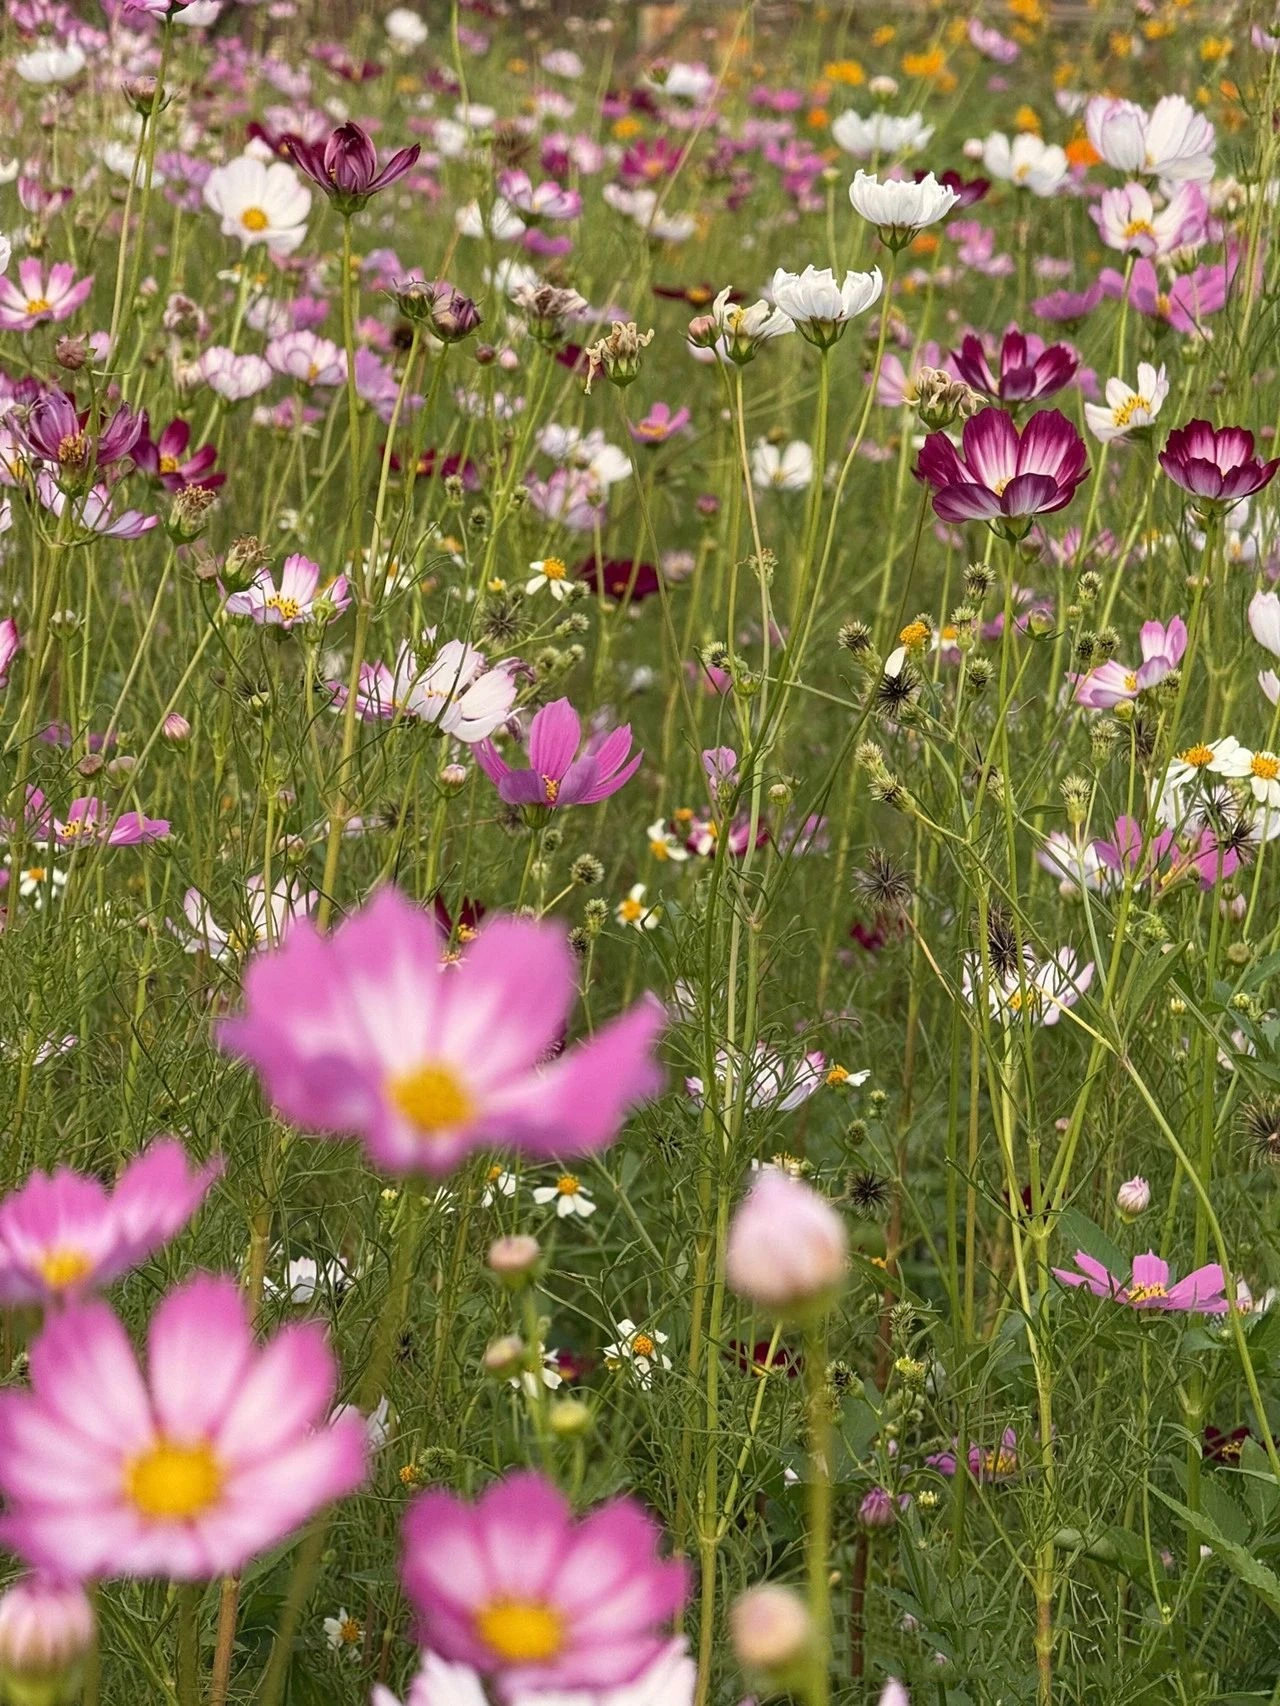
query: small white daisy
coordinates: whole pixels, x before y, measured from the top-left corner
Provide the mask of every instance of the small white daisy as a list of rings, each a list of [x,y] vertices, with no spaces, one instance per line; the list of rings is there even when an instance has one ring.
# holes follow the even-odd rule
[[[654,1370],[669,1371],[672,1366],[671,1359],[660,1348],[668,1342],[668,1335],[653,1329],[642,1329],[629,1319],[624,1319],[615,1324],[616,1342],[605,1347],[603,1353],[607,1366],[617,1369],[629,1363],[640,1386],[646,1389],[650,1387]]]
[[[546,1206],[555,1201],[557,1218],[566,1218],[575,1215],[585,1219],[595,1212],[597,1207],[576,1176],[563,1173],[553,1185],[536,1187],[532,1192],[534,1201],[538,1206]]]

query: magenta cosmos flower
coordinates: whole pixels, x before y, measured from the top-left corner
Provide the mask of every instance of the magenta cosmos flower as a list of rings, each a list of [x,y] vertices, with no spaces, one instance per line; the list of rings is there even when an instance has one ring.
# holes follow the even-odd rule
[[[1090,709],[1111,709],[1119,703],[1132,700],[1167,677],[1180,663],[1189,641],[1185,621],[1177,615],[1167,625],[1156,620],[1144,623],[1140,632],[1142,662],[1136,669],[1113,657],[1084,675],[1068,675],[1074,687],[1076,703]]]
[[[474,747],[477,762],[497,788],[501,798],[509,804],[554,807],[597,803],[621,789],[639,767],[644,752],[631,756],[631,725],[623,725],[602,737],[592,737],[580,757],[581,721],[568,699],[560,699],[540,709],[531,720],[527,745],[529,768],[516,770],[507,764],[490,740]]]
[[[294,160],[301,171],[320,187],[342,213],[347,214],[363,208],[372,196],[401,179],[415,165],[420,153],[420,144],[398,150],[380,170],[376,149],[368,133],[359,124],[349,121],[336,128],[322,144],[311,143],[292,135],[286,139],[284,152]]]
[[[73,1578],[136,1576],[198,1581],[236,1573],[256,1554],[277,1543],[324,1505],[352,1491],[365,1476],[366,1427],[354,1410],[326,1424],[336,1388],[337,1368],[318,1324],[290,1325],[265,1344],[256,1341],[243,1294],[232,1278],[197,1273],[163,1299],[151,1320],[145,1373],[118,1317],[101,1301],[75,1305],[49,1318],[30,1349],[30,1390],[0,1392],[0,1488],[7,1499],[0,1540],[28,1563]]]
[[[132,452],[136,467],[169,492],[177,492],[193,486],[215,491],[225,483],[226,474],[214,470],[218,449],[211,443],[189,454],[191,431],[189,423],[183,418],[172,419],[156,438],[152,438],[149,420],[144,411],[144,430]]]
[[[1033,516],[1064,508],[1088,472],[1084,443],[1071,423],[1056,409],[1033,413],[1020,434],[1011,416],[1001,410],[987,407],[965,423],[959,452],[944,432],[929,434],[918,458],[915,474],[934,488],[933,506],[939,518],[949,522],[984,520],[1008,537],[1021,538],[1028,532]]]
[[[1171,480],[1205,504],[1228,506],[1268,485],[1280,466],[1280,459],[1261,460],[1254,455],[1255,443],[1253,433],[1239,427],[1214,428],[1210,423],[1196,418],[1185,427],[1171,431],[1158,461]]]
[[[1011,326],[1003,335],[998,355],[998,370],[993,369],[979,337],[971,332],[964,337],[959,352],[951,354],[951,362],[960,378],[976,390],[994,399],[1015,404],[1039,398],[1059,391],[1073,379],[1079,367],[1079,356],[1072,347],[1062,342],[1048,346],[1035,334],[1026,334]]]
[[[0,278],[0,328],[13,331],[27,330],[40,323],[64,321],[87,300],[94,283],[93,274],[76,281],[74,266],[68,262],[55,262],[46,273],[38,256],[28,256],[19,263],[17,284],[7,278]]]
[[[1151,1251],[1134,1257],[1131,1279],[1123,1280],[1113,1275],[1104,1264],[1079,1249],[1073,1258],[1079,1273],[1055,1268],[1053,1272],[1058,1280],[1067,1286],[1085,1286],[1096,1296],[1110,1298],[1134,1308],[1214,1314],[1224,1313],[1228,1306],[1224,1291],[1224,1277],[1219,1264],[1209,1264],[1195,1270],[1171,1286],[1169,1265]]]
[[[681,1609],[687,1593],[687,1568],[683,1561],[659,1557],[660,1528],[634,1499],[615,1499],[578,1521],[563,1496],[539,1474],[517,1473],[490,1487],[474,1505],[434,1489],[419,1496],[405,1516],[403,1574],[406,1590],[421,1619],[422,1644],[442,1656],[496,1678],[506,1698],[525,1691],[606,1689],[631,1682],[659,1657],[668,1642],[659,1629]]]
[[[171,1139],[158,1142],[128,1164],[110,1192],[99,1180],[62,1167],[51,1175],[35,1171],[23,1186],[0,1203],[0,1298],[6,1305],[57,1302],[110,1283],[172,1239],[194,1215],[223,1166],[220,1160],[192,1170],[181,1142]]]
[[[135,811],[115,815],[98,800],[91,797],[82,797],[71,802],[65,819],[53,818],[54,837],[59,847],[73,849],[89,844],[100,843],[110,846],[130,846],[167,838],[170,832],[169,820],[152,820]]]
[[[985,1482],[1005,1480],[1017,1475],[1019,1468],[1016,1430],[1007,1427],[1002,1434],[999,1446],[993,1449],[971,1441],[967,1455],[969,1470],[974,1479]],[[956,1474],[958,1442],[953,1442],[953,1450],[930,1455],[925,1460],[927,1465],[950,1477]]]
[[[306,1131],[363,1137],[376,1163],[396,1173],[446,1173],[473,1150],[507,1144],[540,1159],[592,1152],[612,1142],[629,1107],[657,1093],[662,1077],[651,1052],[664,1020],[659,1004],[649,997],[550,1061],[545,1057],[562,1042],[577,982],[573,956],[559,927],[509,916],[489,918],[456,964],[443,961],[447,940],[431,917],[388,887],[326,937],[308,919],[296,922],[278,949],[254,957],[245,976],[245,1014],[221,1024],[220,1045],[254,1065],[271,1100],[284,1116]]]

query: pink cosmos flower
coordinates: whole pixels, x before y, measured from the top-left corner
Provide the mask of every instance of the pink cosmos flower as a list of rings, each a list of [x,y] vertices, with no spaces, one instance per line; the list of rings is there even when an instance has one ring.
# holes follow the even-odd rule
[[[56,386],[46,389],[29,407],[12,416],[15,436],[30,456],[47,464],[59,483],[74,490],[91,478],[95,469],[103,469],[131,454],[145,426],[145,418],[122,403],[110,418],[93,425],[91,410],[78,411],[74,399]]]
[[[36,477],[36,493],[41,506],[60,518],[70,503],[73,520],[81,530],[108,537],[134,539],[156,527],[159,521],[158,515],[147,516],[132,508],[113,515],[111,505],[112,493],[106,484],[98,484],[82,494],[69,496],[56,482],[48,470],[42,470]]]
[[[1060,289],[1031,302],[1031,310],[1039,319],[1053,323],[1078,324],[1083,322],[1099,304],[1104,294],[1103,283],[1099,280],[1090,285],[1083,293]]]
[[[1104,242],[1113,249],[1142,256],[1162,256],[1182,246],[1202,243],[1205,237],[1209,210],[1206,195],[1198,184],[1188,182],[1178,186],[1164,207],[1157,211],[1150,192],[1142,184],[1134,182],[1119,188],[1105,190],[1096,206],[1089,210]]]
[[[16,620],[11,617],[0,621],[0,690],[7,686],[9,669],[22,644]]]
[[[363,721],[389,720],[400,716],[437,726],[443,733],[470,745],[487,740],[509,716],[519,688],[514,674],[515,660],[508,660],[490,669],[482,652],[457,639],[443,643],[429,663],[419,662],[408,643],[402,645],[392,669],[380,662],[362,665],[356,695],[356,709]],[[331,680],[328,684],[336,711],[346,708],[347,684]]]
[[[238,354],[227,346],[212,346],[205,351],[198,364],[200,377],[220,397],[229,402],[241,401],[266,389],[273,381],[273,370],[263,357],[253,354]]]
[[[971,1442],[968,1452],[968,1464],[971,1475],[977,1480],[984,1482],[1006,1480],[1018,1474],[1017,1434],[1013,1428],[1006,1428],[1002,1434],[999,1447],[994,1449]],[[945,1476],[954,1476],[957,1468],[957,1457],[955,1449],[927,1456],[925,1462]]]
[[[132,452],[136,466],[171,493],[195,486],[215,491],[225,483],[226,474],[213,471],[218,449],[210,443],[188,456],[192,428],[186,420],[178,417],[169,422],[156,439],[152,440],[149,420],[144,411],[143,432]]]
[[[967,31],[969,43],[979,52],[996,63],[1004,65],[1013,64],[1021,54],[1017,42],[1003,35],[996,29],[983,23],[980,19],[973,17],[968,20]]]
[[[129,846],[167,838],[170,832],[169,820],[152,820],[136,812],[127,812],[115,816],[95,797],[82,797],[71,802],[65,819],[53,819],[54,839],[61,848],[74,848],[90,843],[100,843],[110,846]]]
[[[1269,485],[1280,465],[1280,458],[1263,461],[1254,455],[1254,434],[1240,427],[1213,428],[1210,423],[1198,419],[1171,432],[1158,460],[1168,476],[1178,485],[1202,502],[1226,506]]]
[[[459,1661],[496,1680],[508,1701],[526,1691],[606,1689],[630,1683],[659,1658],[668,1642],[658,1629],[681,1609],[689,1587],[686,1563],[659,1557],[660,1528],[634,1499],[616,1498],[578,1521],[561,1493],[539,1474],[516,1473],[490,1487],[473,1505],[437,1489],[419,1495],[404,1518],[403,1583],[420,1619],[423,1644],[447,1660]]]
[[[951,363],[961,379],[978,391],[994,399],[1015,404],[1049,395],[1069,384],[1079,368],[1079,355],[1068,344],[1047,345],[1035,334],[1024,334],[1012,326],[1004,333],[999,352],[998,377],[989,363],[980,338],[972,333],[965,335],[959,352],[951,355]]]
[[[1219,1264],[1209,1264],[1195,1270],[1170,1287],[1170,1266],[1151,1251],[1134,1257],[1131,1279],[1123,1280],[1113,1275],[1104,1264],[1079,1249],[1073,1258],[1079,1273],[1055,1268],[1053,1274],[1062,1283],[1069,1286],[1085,1286],[1096,1296],[1109,1298],[1133,1308],[1213,1314],[1224,1314],[1229,1306],[1224,1293],[1224,1277]]]
[[[257,624],[279,627],[286,632],[323,614],[328,620],[340,614],[350,605],[347,576],[339,575],[322,593],[318,593],[320,566],[304,555],[295,553],[284,559],[278,588],[269,569],[264,567],[257,571],[248,587],[227,597],[225,607],[229,614],[250,617]]]
[[[1144,841],[1143,825],[1129,815],[1118,817],[1111,840],[1099,839],[1090,845],[1100,869],[1112,873],[1118,881],[1129,877],[1137,884],[1150,884],[1157,897],[1184,878],[1193,878],[1207,891],[1239,869],[1240,855],[1233,847],[1220,845],[1217,836],[1206,825],[1180,842],[1172,829],[1161,829]]]
[[[902,360],[893,352],[886,353],[882,360],[876,384],[876,401],[882,406],[893,409],[915,401],[914,383],[915,375],[923,368],[941,369],[950,373],[954,371],[951,357],[935,342],[929,341],[920,347],[913,360],[910,373]]]
[[[630,425],[629,430],[632,440],[637,443],[652,446],[663,444],[687,427],[691,418],[691,412],[686,406],[674,410],[664,402],[655,402],[643,419]]]
[[[657,1003],[648,998],[549,1061],[564,1035],[578,976],[564,935],[556,926],[503,916],[486,919],[457,964],[441,959],[448,939],[432,918],[389,887],[326,936],[299,919],[276,950],[255,955],[245,976],[245,1013],[220,1025],[219,1045],[255,1066],[268,1096],[284,1117],[307,1131],[363,1137],[376,1163],[394,1172],[446,1173],[473,1150],[507,1144],[540,1159],[593,1152],[613,1141],[628,1108],[658,1092],[662,1075],[651,1054],[664,1017]]]
[[[1166,322],[1175,330],[1187,334],[1201,333],[1203,318],[1223,309],[1236,264],[1236,255],[1229,253],[1227,262],[1203,265],[1188,273],[1180,274],[1165,287],[1152,261],[1145,257],[1136,260],[1130,276],[1128,293],[1130,304],[1137,312]],[[1098,284],[1104,294],[1119,299],[1125,296],[1125,277],[1113,268],[1105,268],[1099,275]]]
[[[110,1192],[98,1179],[62,1167],[51,1175],[36,1171],[0,1204],[0,1299],[6,1304],[61,1303],[109,1284],[171,1240],[191,1220],[223,1166],[220,1159],[192,1170],[181,1142],[169,1138],[155,1143],[128,1164]]]
[[[527,172],[520,169],[508,169],[499,174],[498,194],[526,220],[570,220],[578,218],[582,210],[582,198],[579,192],[563,188],[559,183],[549,180],[534,186]]]
[[[644,752],[630,756],[632,741],[630,725],[623,725],[604,736],[592,736],[580,756],[581,722],[569,699],[561,699],[541,708],[532,719],[528,737],[529,769],[510,768],[489,740],[475,747],[477,762],[497,788],[501,798],[509,804],[544,806],[550,808],[597,803],[618,791],[637,771]]]
[[[323,143],[312,143],[293,135],[286,139],[286,152],[302,172],[324,191],[340,212],[347,214],[363,208],[371,197],[403,178],[417,161],[421,150],[418,143],[399,150],[379,169],[376,149],[367,131],[353,120],[335,128]]]
[[[42,322],[59,322],[65,320],[86,301],[93,287],[94,278],[91,274],[76,282],[74,265],[68,262],[57,262],[50,266],[46,275],[39,257],[29,255],[19,263],[17,284],[7,277],[0,277],[0,329],[22,332]]]
[[[77,1303],[49,1317],[30,1350],[30,1390],[0,1392],[0,1486],[6,1501],[0,1539],[28,1563],[72,1578],[146,1576],[195,1581],[236,1573],[256,1554],[276,1544],[322,1506],[351,1492],[364,1478],[366,1448],[363,1422],[348,1416],[327,1424],[338,1372],[318,1325],[290,1325],[265,1344],[257,1343],[242,1292],[232,1278],[198,1273],[168,1294],[151,1317],[145,1373],[120,1319],[102,1302]]]
[[[1098,96],[1089,100],[1085,113],[1085,125],[1090,142],[1107,164],[1131,174],[1151,174],[1172,182],[1188,181],[1206,182],[1214,176],[1215,131],[1213,125],[1180,94],[1161,97],[1150,113],[1131,101]]]
[[[1185,652],[1188,638],[1185,622],[1179,615],[1166,625],[1157,621],[1145,622],[1139,634],[1143,662],[1136,671],[1119,660],[1111,659],[1084,675],[1073,675],[1069,677],[1075,688],[1075,702],[1089,709],[1110,709],[1123,701],[1130,700],[1167,677],[1179,664]]]
[[[1014,538],[1025,536],[1033,516],[1065,508],[1088,472],[1083,441],[1068,419],[1056,410],[1034,412],[1020,434],[1008,413],[988,407],[964,423],[961,455],[943,431],[928,435],[916,463],[916,476],[934,487],[933,508],[943,521],[986,520],[994,529]]]
[[[657,1659],[632,1682],[616,1688],[548,1692],[540,1688],[534,1693],[511,1694],[508,1706],[693,1706],[696,1684],[696,1668],[683,1639],[677,1638],[664,1646]],[[435,1653],[424,1653],[421,1667],[412,1683],[404,1706],[490,1706],[479,1674],[468,1666],[450,1664]],[[400,1702],[385,1688],[375,1684],[371,1706],[400,1706]]]
[[[274,371],[305,384],[332,387],[343,384],[346,376],[346,357],[341,347],[309,330],[295,330],[272,339],[265,348],[264,358]]]

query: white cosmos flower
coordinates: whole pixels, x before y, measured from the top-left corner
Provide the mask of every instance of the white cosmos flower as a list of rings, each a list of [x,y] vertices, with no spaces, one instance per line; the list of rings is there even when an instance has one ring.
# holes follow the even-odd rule
[[[720,331],[725,353],[735,360],[749,360],[759,343],[794,331],[793,323],[784,311],[762,299],[750,305],[740,305],[731,301],[731,287],[725,287],[714,300],[710,314]]]
[[[705,65],[680,62],[674,62],[667,69],[661,81],[650,79],[651,85],[660,89],[667,96],[703,105],[711,96],[716,86],[716,76]]]
[[[539,1206],[547,1206],[554,1201],[558,1218],[578,1217],[586,1218],[595,1212],[597,1206],[576,1176],[567,1173],[561,1175],[553,1185],[535,1187],[532,1193],[534,1202]]]
[[[942,184],[929,172],[920,182],[892,179],[881,181],[877,176],[858,170],[848,192],[851,205],[860,216],[879,228],[882,239],[891,246],[902,247],[918,231],[947,217],[959,199],[958,192]]]
[[[1248,609],[1249,625],[1256,642],[1276,656],[1280,658],[1280,597],[1274,592],[1260,592],[1254,594]]]
[[[509,1706],[693,1706],[697,1670],[682,1637],[671,1641],[637,1680],[623,1686],[583,1692],[558,1689],[539,1689],[535,1695],[514,1690],[509,1696]],[[487,1706],[487,1697],[478,1675],[467,1667],[448,1663],[428,1651],[409,1691],[405,1706]],[[383,1685],[374,1685],[371,1706],[400,1706],[399,1700]],[[902,1706],[906,1696],[901,1692],[886,1706]]]
[[[210,346],[203,354],[198,364],[199,375],[217,395],[230,402],[240,401],[264,390],[271,384],[275,376],[270,366],[263,357],[251,353],[239,354],[225,346]]]
[[[510,241],[520,236],[526,229],[524,221],[503,197],[495,197],[486,217],[478,202],[473,201],[458,208],[455,214],[455,225],[460,235],[475,238],[488,236],[497,241]]]
[[[352,1616],[343,1605],[335,1615],[323,1619],[323,1630],[329,1646],[335,1651],[346,1651],[353,1661],[359,1659],[363,1628],[358,1619]]]
[[[1143,362],[1138,365],[1138,385],[1136,391],[1118,377],[1109,378],[1105,389],[1106,405],[1086,403],[1084,409],[1087,425],[1094,436],[1104,443],[1126,436],[1130,432],[1149,425],[1153,422],[1168,394],[1169,386],[1165,366],[1157,368],[1150,363]]]
[[[752,448],[751,459],[753,484],[761,490],[799,491],[807,489],[813,481],[813,460],[811,448],[807,442],[798,439],[781,448],[763,439],[757,441]]]
[[[1215,774],[1231,780],[1248,781],[1254,799],[1270,811],[1280,807],[1280,760],[1275,753],[1265,750],[1253,751],[1229,736],[1217,743],[1213,759],[1207,768]]]
[[[682,863],[688,860],[690,855],[686,846],[669,828],[665,820],[659,819],[648,827],[646,833],[651,854],[660,861]]]
[[[429,33],[427,24],[418,13],[407,7],[397,7],[388,13],[384,21],[384,28],[391,44],[397,51],[409,52],[425,43]]]
[[[1029,132],[1018,133],[1012,140],[1002,132],[996,131],[988,135],[983,144],[983,164],[989,174],[1042,197],[1053,196],[1068,174],[1069,164],[1065,152],[1059,145],[1046,143],[1041,137]]]
[[[838,116],[831,126],[831,137],[841,149],[858,159],[868,159],[875,155],[889,157],[916,151],[926,146],[933,134],[934,126],[926,124],[920,113],[898,116],[876,111],[865,118],[853,111],[846,111]]]
[[[47,85],[69,81],[85,68],[86,60],[84,50],[74,42],[61,43],[53,39],[47,39],[30,51],[15,58],[12,64],[17,75],[27,82],[39,85]]]
[[[883,280],[879,267],[867,272],[848,271],[840,284],[831,268],[818,269],[809,264],[799,275],[778,267],[771,282],[770,294],[776,306],[790,318],[802,335],[822,347],[834,342],[848,322],[871,307],[882,296]]]
[[[1107,164],[1126,173],[1152,174],[1167,182],[1208,182],[1214,175],[1215,132],[1213,125],[1180,94],[1163,96],[1149,114],[1134,102],[1097,96],[1090,99],[1084,113],[1088,139]]]
[[[291,254],[303,241],[311,205],[311,192],[291,166],[279,160],[268,164],[247,153],[212,171],[203,191],[205,203],[221,217],[223,235],[236,237],[245,248],[261,242],[276,254]]]
[[[669,1371],[672,1367],[671,1359],[659,1348],[668,1342],[668,1335],[653,1329],[642,1329],[629,1319],[622,1319],[615,1325],[616,1341],[603,1349],[603,1355],[608,1365],[616,1368],[629,1361],[639,1385],[646,1389],[650,1386],[655,1370]]]

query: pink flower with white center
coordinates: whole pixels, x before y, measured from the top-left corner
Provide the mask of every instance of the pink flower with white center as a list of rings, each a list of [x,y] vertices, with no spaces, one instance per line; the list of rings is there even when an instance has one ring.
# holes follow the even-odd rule
[[[1254,455],[1254,434],[1240,427],[1214,428],[1209,422],[1197,419],[1171,432],[1158,459],[1164,471],[1177,485],[1210,507],[1225,507],[1267,486],[1280,466],[1280,458],[1263,460]]]
[[[36,496],[44,508],[60,518],[69,505],[75,525],[82,531],[109,537],[134,539],[158,526],[159,516],[144,516],[140,511],[131,508],[113,516],[111,505],[111,490],[103,483],[80,495],[68,495],[56,482],[47,469],[36,476]]]
[[[66,819],[53,819],[54,839],[59,847],[72,849],[88,844],[102,844],[110,846],[129,846],[168,838],[170,831],[169,820],[152,820],[136,812],[128,812],[115,815],[98,800],[92,797],[82,797],[70,803]]]
[[[266,1094],[284,1117],[308,1132],[362,1137],[376,1163],[394,1173],[447,1173],[473,1150],[508,1145],[538,1160],[592,1152],[613,1142],[629,1108],[657,1093],[663,1079],[652,1052],[665,1018],[658,1003],[648,997],[580,1043],[547,1058],[562,1042],[577,984],[577,970],[562,930],[549,924],[502,916],[486,919],[459,962],[446,960],[447,938],[432,918],[389,887],[324,937],[307,919],[296,922],[279,948],[253,957],[244,978],[245,1013],[220,1025],[219,1045],[255,1067]]]
[[[227,346],[211,346],[203,354],[197,365],[200,378],[220,397],[229,402],[241,401],[262,392],[271,384],[274,376],[273,369],[263,357],[252,354],[238,354]]]
[[[0,330],[22,331],[44,322],[59,322],[65,320],[87,300],[95,282],[92,274],[76,281],[74,266],[68,262],[54,262],[46,273],[38,256],[27,256],[19,263],[17,283],[6,277],[0,278]]]
[[[30,1349],[30,1390],[0,1392],[0,1487],[7,1501],[0,1532],[4,1544],[34,1566],[72,1577],[155,1577],[194,1582],[237,1573],[255,1555],[277,1544],[322,1506],[351,1492],[365,1477],[364,1425],[352,1416],[325,1425],[336,1387],[337,1367],[318,1325],[290,1325],[262,1345],[256,1340],[243,1294],[232,1278],[198,1273],[170,1292],[151,1317],[145,1373],[120,1320],[103,1302],[78,1303],[49,1317]]]
[[[607,1690],[635,1682],[669,1647],[659,1629],[682,1609],[688,1590],[687,1564],[659,1556],[660,1528],[635,1500],[618,1497],[578,1520],[565,1499],[541,1474],[517,1472],[494,1484],[472,1505],[444,1491],[427,1491],[414,1500],[404,1520],[403,1581],[420,1621],[422,1644],[446,1660],[463,1663],[493,1680],[511,1706],[526,1692]]]
[[[536,1693],[514,1693],[509,1696],[509,1706],[693,1706],[696,1683],[696,1668],[683,1639],[670,1641],[634,1682],[614,1688],[582,1690],[538,1689]],[[468,1666],[451,1664],[428,1651],[406,1697],[405,1706],[490,1706],[479,1674]],[[371,1706],[400,1706],[400,1702],[385,1688],[375,1684]]]
[[[170,927],[189,953],[205,953],[219,963],[243,956],[258,946],[280,940],[296,918],[313,911],[319,896],[294,878],[277,878],[268,898],[263,877],[259,872],[247,878],[241,918],[229,929],[219,924],[210,913],[208,900],[194,887],[187,889],[183,899],[184,924],[170,922]]]
[[[219,1159],[200,1169],[191,1169],[182,1143],[169,1138],[155,1143],[128,1164],[110,1192],[98,1179],[61,1168],[51,1175],[36,1171],[0,1204],[0,1298],[6,1305],[62,1303],[111,1283],[171,1240],[191,1220],[223,1166]]]
[[[578,218],[582,210],[582,198],[578,192],[566,189],[552,179],[534,185],[526,172],[518,168],[501,172],[498,181],[499,194],[506,204],[527,220],[572,220]]]
[[[640,767],[643,751],[631,756],[631,725],[623,725],[603,735],[592,736],[579,755],[582,734],[580,719],[568,699],[561,699],[541,708],[532,719],[528,737],[528,769],[515,769],[509,766],[489,740],[476,746],[476,760],[508,804],[561,808],[569,805],[598,803],[623,787]]]
[[[1109,1298],[1133,1308],[1171,1312],[1182,1311],[1204,1314],[1223,1314],[1228,1309],[1222,1269],[1217,1263],[1202,1266],[1170,1286],[1170,1265],[1150,1251],[1134,1258],[1131,1278],[1124,1279],[1112,1274],[1103,1263],[1079,1249],[1073,1258],[1078,1272],[1054,1268],[1053,1274],[1062,1284],[1075,1287],[1084,1286],[1096,1296]]]
[[[1129,700],[1163,680],[1177,667],[1185,653],[1188,639],[1185,622],[1179,615],[1166,624],[1155,621],[1145,623],[1139,633],[1143,663],[1135,670],[1118,660],[1110,659],[1085,675],[1069,677],[1076,689],[1075,698],[1077,703],[1089,709],[1107,710],[1124,701]]]
[[[1089,140],[1105,162],[1118,170],[1133,174],[1153,175],[1172,182],[1208,182],[1214,175],[1215,132],[1213,125],[1181,95],[1163,96],[1149,114],[1134,102],[1100,96],[1090,99],[1085,112],[1085,125]]]
[[[934,487],[933,508],[943,521],[985,520],[996,530],[1014,539],[1025,536],[1034,515],[1054,512],[1069,503],[1088,472],[1083,441],[1070,422],[1056,410],[1037,411],[1020,433],[1008,413],[988,407],[964,423],[960,453],[943,431],[929,434],[917,460],[916,476]]]
[[[305,384],[327,387],[333,387],[344,383],[346,375],[345,353],[339,346],[309,330],[299,330],[272,339],[265,348],[264,359],[275,372]]]
[[[287,632],[300,624],[315,620],[332,620],[342,613],[351,603],[346,575],[338,576],[321,594],[319,589],[320,566],[304,555],[295,553],[284,559],[278,588],[269,568],[259,569],[248,587],[227,597],[225,607],[229,614],[250,617],[256,624],[276,626]]]
[[[1142,183],[1133,182],[1122,187],[1104,191],[1097,206],[1089,210],[1104,243],[1120,252],[1148,256],[1163,256],[1182,246],[1204,242],[1208,217],[1208,202],[1200,185],[1189,182],[1178,185],[1166,205],[1157,210],[1150,193]]]
[[[1138,364],[1138,385],[1136,391],[1118,376],[1108,380],[1105,389],[1106,405],[1086,402],[1084,408],[1086,423],[1094,436],[1103,444],[1125,437],[1153,423],[1168,395],[1169,384],[1164,364],[1157,368],[1145,361]]]
[[[469,745],[485,741],[509,718],[518,690],[511,661],[489,669],[483,653],[457,639],[444,643],[429,663],[423,666],[407,643],[401,647],[393,669],[380,662],[362,666],[356,704],[363,721],[389,720],[400,716],[437,726],[441,732]],[[348,688],[341,681],[328,682],[336,710],[345,709]]]
[[[0,622],[0,690],[7,686],[9,669],[22,644],[16,621],[12,618],[7,618]]]

